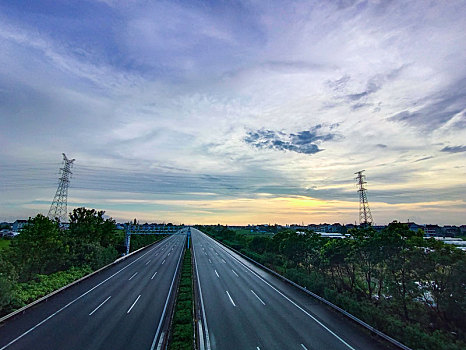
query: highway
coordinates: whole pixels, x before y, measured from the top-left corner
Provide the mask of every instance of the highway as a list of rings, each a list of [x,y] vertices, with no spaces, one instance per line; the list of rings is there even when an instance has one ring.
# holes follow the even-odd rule
[[[41,303],[24,313],[0,326],[0,350],[29,349],[41,350],[66,349],[86,350],[99,349],[132,349],[143,350],[156,349],[166,334],[163,315],[168,314],[170,305],[167,299],[170,290],[176,291],[175,273],[179,265],[186,238],[185,234],[175,234],[154,245],[135,254],[123,261],[53,296],[46,302]]]
[[[192,239],[201,300],[203,320],[201,338],[203,342],[201,349],[215,349],[268,350],[275,349],[284,350],[339,349],[343,350],[366,349],[392,349],[387,345],[383,344],[362,328],[315,299],[297,290],[271,274],[259,268],[198,230],[191,228]]]

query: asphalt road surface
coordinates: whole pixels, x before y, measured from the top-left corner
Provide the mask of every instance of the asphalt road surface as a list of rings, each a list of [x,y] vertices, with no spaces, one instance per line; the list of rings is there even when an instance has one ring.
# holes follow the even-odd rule
[[[71,349],[87,350],[98,349],[133,349],[142,350],[156,349],[163,336],[162,317],[167,306],[167,299],[181,256],[186,238],[184,234],[175,234],[113,266],[54,296],[47,301],[39,304],[27,312],[7,322],[0,326],[0,349],[32,349],[36,350]]]
[[[387,345],[383,344],[367,331],[313,298],[295,289],[271,274],[261,269],[196,229],[191,228],[191,232],[196,266],[200,286],[204,317],[201,337],[204,341],[201,349],[270,350],[274,349],[285,350],[291,349],[302,350],[339,349],[343,350],[362,349],[392,349]]]

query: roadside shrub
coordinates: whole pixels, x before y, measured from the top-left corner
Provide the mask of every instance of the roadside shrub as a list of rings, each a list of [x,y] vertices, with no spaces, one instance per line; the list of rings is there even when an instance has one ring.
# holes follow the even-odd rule
[[[66,271],[61,271],[48,275],[37,275],[32,281],[20,283],[16,285],[16,293],[14,302],[16,307],[22,307],[33,301],[54,291],[92,272],[92,270],[88,265],[83,267],[73,267]]]

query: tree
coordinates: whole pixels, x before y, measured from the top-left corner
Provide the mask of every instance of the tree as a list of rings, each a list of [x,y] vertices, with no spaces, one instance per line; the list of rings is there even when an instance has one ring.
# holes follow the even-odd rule
[[[321,251],[323,266],[329,270],[335,287],[339,290],[344,290],[353,291],[356,282],[355,265],[349,258],[352,248],[353,242],[348,239],[331,239],[326,242]]]
[[[387,267],[387,274],[386,278],[388,290],[391,295],[394,299],[401,307],[403,317],[407,320],[411,319],[408,308],[410,306],[415,306],[413,300],[422,297],[421,291],[418,285],[422,275],[424,251],[422,247],[422,237],[419,237],[419,233],[411,231],[405,224],[395,223],[391,223],[383,233],[385,236],[385,247],[386,251],[384,253],[385,263]]]
[[[378,285],[377,292],[380,301],[384,277],[383,254],[383,248],[382,235],[369,227],[361,230],[351,230],[351,234],[354,239],[350,256],[350,260],[354,262],[358,266],[358,270],[363,276],[365,284],[365,291],[366,297],[371,301],[377,284]]]
[[[306,234],[299,234],[294,231],[288,233],[288,234],[285,238],[280,244],[279,248],[281,253],[287,257],[291,261],[296,265],[304,264],[306,252]]]
[[[94,268],[97,268],[113,260],[119,254],[115,248],[121,242],[117,241],[122,238],[117,232],[115,228],[115,222],[112,218],[104,219],[105,211],[97,211],[94,209],[87,209],[83,207],[74,209],[70,216],[70,228],[67,233],[72,257],[72,265],[82,265],[87,264]]]
[[[426,272],[425,277],[421,284],[424,294],[424,303],[437,317],[439,321],[436,327],[448,327],[453,331],[466,333],[466,254],[462,251],[452,246],[430,238],[426,243]]]
[[[270,239],[268,237],[258,236],[254,236],[248,245],[251,250],[259,254],[263,254],[266,251],[268,243]]]
[[[47,274],[61,270],[66,264],[66,256],[68,252],[68,247],[65,243],[63,234],[60,229],[58,222],[51,220],[39,213],[35,218],[29,219],[28,224],[24,227],[22,231],[11,243],[9,252],[10,256],[9,259],[17,268],[21,281],[27,281],[36,274]]]
[[[83,207],[74,209],[72,213],[70,213],[70,227],[69,232],[71,236],[80,240],[90,242],[97,243],[105,247],[112,245],[117,244],[116,240],[117,234],[116,236],[115,222],[112,218],[104,219],[105,211],[97,211],[94,209],[87,209]]]
[[[14,285],[16,282],[18,277],[14,267],[1,253],[0,256],[0,315],[4,311],[7,306],[11,303],[14,297]]]

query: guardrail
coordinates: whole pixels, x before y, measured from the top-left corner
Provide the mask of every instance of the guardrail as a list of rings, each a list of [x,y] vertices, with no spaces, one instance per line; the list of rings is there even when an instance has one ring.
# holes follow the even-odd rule
[[[0,318],[0,323],[1,323],[21,313],[25,312],[30,308],[47,300],[51,297],[74,285],[79,283],[88,278],[94,275],[99,273],[104,270],[126,259],[140,251],[149,247],[155,244],[162,242],[164,239],[152,243],[133,252],[121,257],[117,259],[111,263],[79,279],[74,281],[69,284],[58,289],[36,300],[35,301]]]
[[[315,298],[334,309],[375,334],[394,345],[404,350],[412,350],[412,349],[386,334],[382,332],[341,308],[327,300],[312,292],[292,281],[260,263],[233,248],[228,246],[222,242],[211,236],[209,236],[217,242],[227,248],[249,261],[284,281],[305,293]]]

